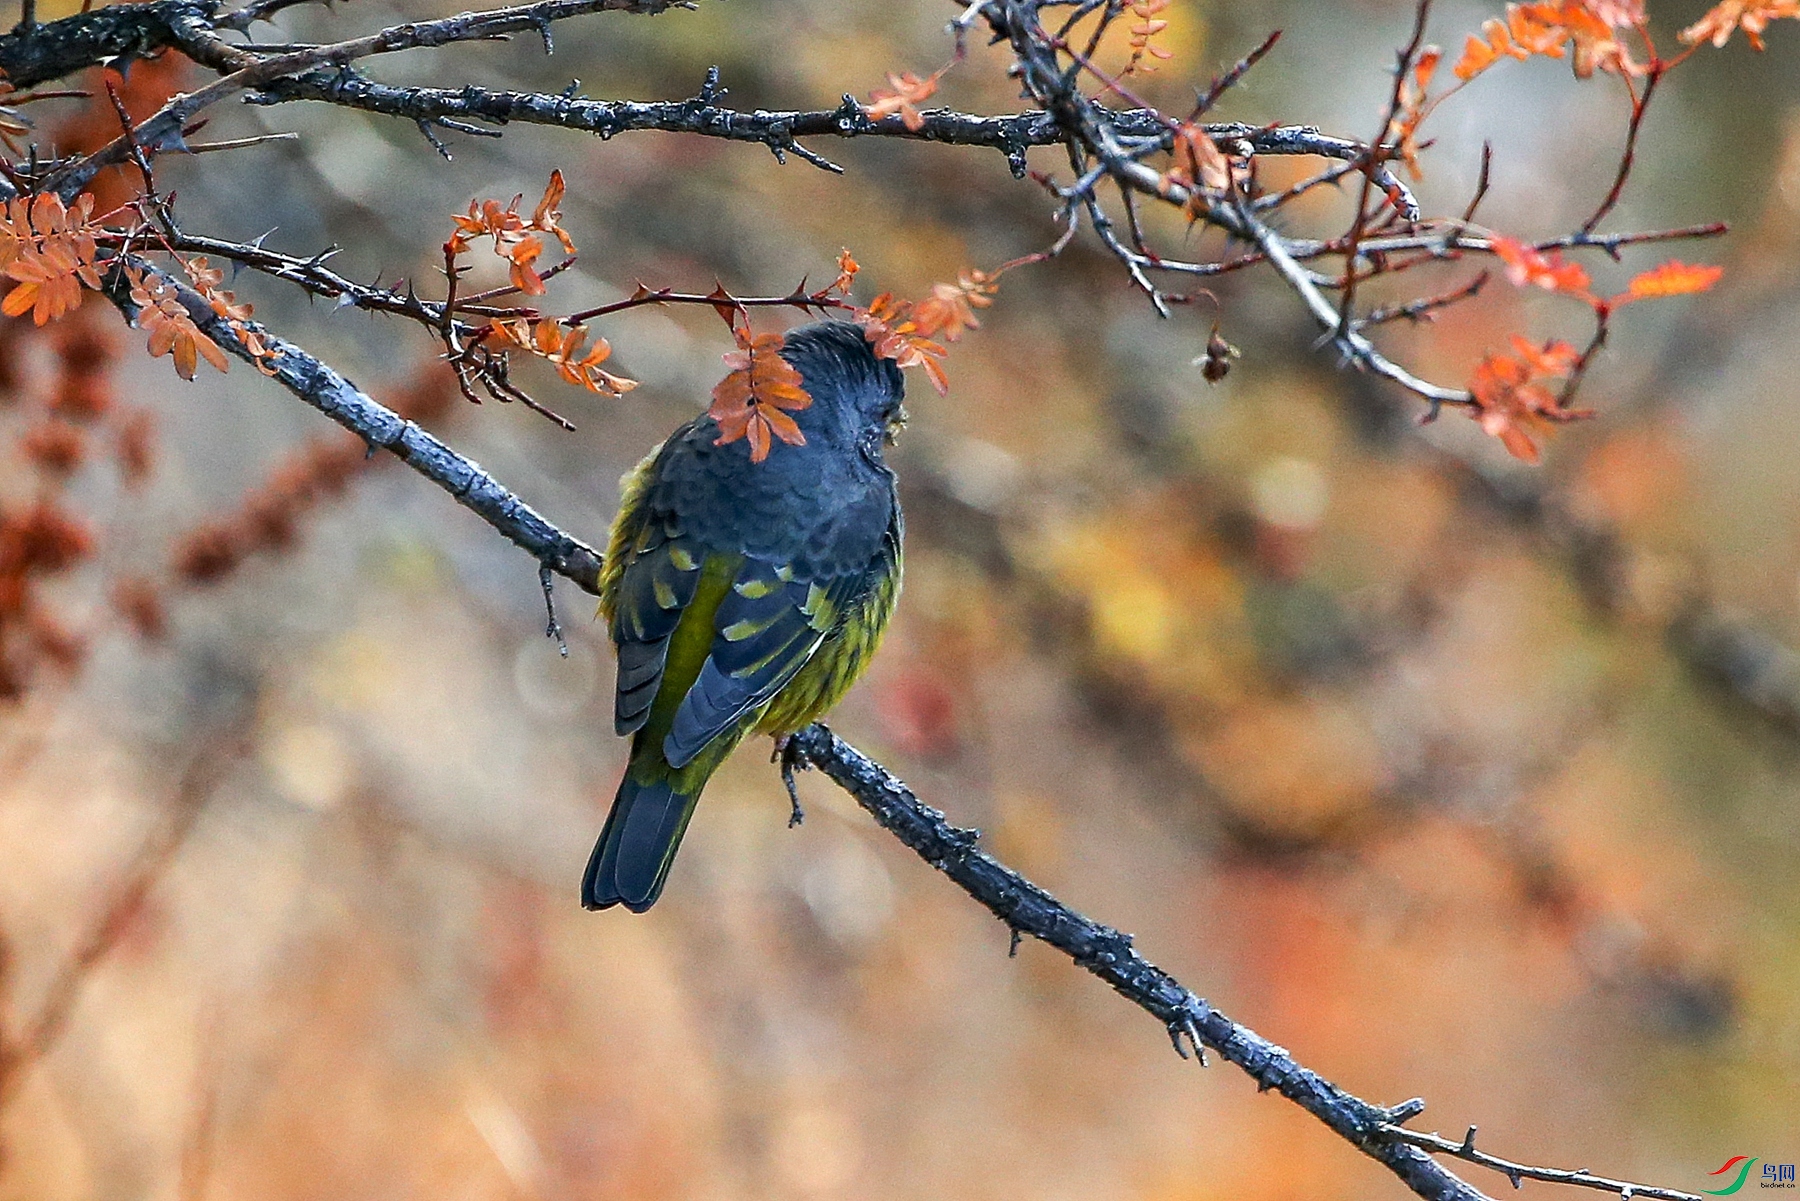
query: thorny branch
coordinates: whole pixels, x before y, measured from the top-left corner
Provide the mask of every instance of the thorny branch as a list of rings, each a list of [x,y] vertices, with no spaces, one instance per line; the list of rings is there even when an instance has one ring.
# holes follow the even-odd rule
[[[790,152],[826,170],[842,170],[799,139],[874,136],[997,148],[1018,177],[1027,174],[1030,148],[1061,145],[1077,170],[1073,184],[1055,185],[1070,239],[1080,214],[1161,314],[1188,297],[1162,290],[1157,276],[1205,277],[1265,264],[1293,291],[1347,364],[1382,376],[1438,406],[1476,404],[1470,390],[1426,381],[1382,352],[1366,333],[1396,306],[1359,316],[1354,303],[1360,280],[1423,263],[1493,252],[1493,238],[1469,220],[1427,219],[1391,167],[1401,148],[1332,137],[1310,127],[1193,123],[1274,44],[1266,41],[1218,80],[1185,123],[1147,106],[1090,62],[1101,32],[1126,9],[1120,4],[1079,3],[1055,33],[1041,22],[1050,0],[975,0],[954,23],[959,40],[979,21],[1011,49],[1035,112],[987,116],[945,110],[874,116],[850,95],[834,110],[742,112],[725,106],[716,69],[693,99],[670,102],[604,101],[577,96],[578,83],[560,95],[475,88],[403,88],[372,81],[351,66],[360,59],[419,47],[537,32],[551,51],[552,22],[607,10],[653,13],[676,7],[672,0],[553,0],[397,26],[319,47],[264,47],[225,39],[299,0],[263,0],[223,14],[215,0],[156,0],[16,30],[0,40],[0,66],[14,81],[42,82],[108,55],[129,57],[174,47],[223,76],[206,87],[176,97],[128,134],[85,158],[51,164],[36,185],[71,199],[98,171],[134,155],[186,150],[182,129],[203,109],[235,93],[258,105],[312,100],[410,119],[442,154],[450,154],[435,129],[497,137],[499,126],[518,121],[588,131],[604,137],[635,130],[677,132],[763,144],[779,158]],[[1308,239],[1276,230],[1264,216],[1289,200],[1352,173],[1363,176],[1355,222],[1340,238]],[[1190,218],[1223,229],[1241,249],[1216,261],[1159,255],[1146,244],[1135,200],[1174,205]],[[1613,192],[1578,233],[1537,247],[1592,247],[1613,254],[1624,244],[1719,233],[1711,225],[1644,234],[1598,235],[1593,231],[1622,187],[1656,76],[1635,95],[1630,135]],[[1241,166],[1225,186],[1154,169],[1146,160],[1174,153],[1195,131]],[[1255,194],[1254,165],[1259,156],[1299,154],[1337,159],[1339,165],[1272,196]],[[1393,134],[1404,74],[1419,52],[1430,3],[1419,4],[1413,37],[1401,57],[1386,128]],[[364,307],[418,317],[416,297],[335,291]],[[1112,184],[1131,221],[1129,243],[1116,232],[1099,190]],[[1083,18],[1096,17],[1086,54],[1065,40]],[[1470,288],[1410,311],[1419,316],[1474,295]],[[1341,274],[1324,274],[1305,266],[1322,258],[1342,261]],[[1080,89],[1085,72],[1106,84],[1093,98]],[[1113,93],[1137,106],[1120,110],[1099,102]],[[281,274],[311,287],[307,279],[290,264]],[[1577,376],[1559,399],[1570,401]]]
[[[247,363],[260,364],[287,390],[365,441],[372,451],[388,450],[547,567],[592,593],[598,592],[601,553],[555,527],[478,465],[415,424],[394,413],[324,363],[252,322],[242,323],[277,354],[258,359],[231,324],[213,313],[203,299],[184,284],[157,273],[177,289],[198,326],[220,346]],[[107,295],[129,319],[137,316],[124,271],[114,270],[106,277]],[[134,260],[132,265],[146,272],[156,272],[148,263]]]
[[[1528,1167],[1474,1151],[1472,1132],[1465,1147],[1403,1128],[1403,1124],[1423,1111],[1425,1102],[1415,1099],[1387,1109],[1356,1097],[1296,1062],[1288,1052],[1232,1020],[1137,953],[1129,935],[1097,923],[1070,908],[976,846],[980,832],[951,826],[944,814],[921,803],[898,778],[817,723],[792,737],[791,745],[926,862],[941,871],[1018,935],[1029,935],[1061,951],[1166,1026],[1180,1053],[1184,1036],[1202,1057],[1207,1047],[1248,1073],[1262,1091],[1278,1091],[1401,1178],[1416,1195],[1438,1201],[1457,1198],[1473,1201],[1485,1195],[1437,1163],[1426,1152],[1454,1155],[1520,1177],[1598,1188],[1625,1196],[1650,1196],[1665,1201],[1704,1201],[1692,1194],[1610,1180],[1587,1173]]]

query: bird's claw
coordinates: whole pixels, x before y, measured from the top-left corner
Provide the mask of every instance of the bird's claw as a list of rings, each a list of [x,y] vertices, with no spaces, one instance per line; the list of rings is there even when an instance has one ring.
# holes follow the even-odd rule
[[[798,796],[795,775],[795,770],[807,770],[811,765],[800,753],[791,735],[782,735],[775,738],[775,748],[771,761],[779,764],[783,781],[791,803],[791,813],[788,825],[790,829],[803,823],[805,815]]]

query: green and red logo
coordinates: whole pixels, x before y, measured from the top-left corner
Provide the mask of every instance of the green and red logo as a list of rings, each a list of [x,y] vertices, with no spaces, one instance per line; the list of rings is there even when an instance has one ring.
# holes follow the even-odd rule
[[[1720,1176],[1736,1170],[1736,1176],[1728,1186],[1717,1190],[1700,1190],[1710,1195],[1724,1196],[1737,1193],[1744,1185],[1751,1169],[1757,1161],[1755,1157],[1750,1157],[1739,1155],[1730,1158],[1719,1168],[1707,1174],[1714,1176]]]

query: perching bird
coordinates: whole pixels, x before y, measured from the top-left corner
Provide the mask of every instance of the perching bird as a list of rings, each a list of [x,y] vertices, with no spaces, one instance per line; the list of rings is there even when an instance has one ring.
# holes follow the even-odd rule
[[[791,412],[805,443],[776,442],[764,462],[753,462],[750,439],[721,443],[719,423],[706,414],[680,428],[625,477],[600,584],[600,605],[618,652],[614,729],[633,736],[629,764],[583,879],[582,903],[593,910],[620,904],[640,913],[657,901],[702,788],[723,759],[748,733],[786,735],[813,721],[839,700],[866,667],[894,610],[901,583],[903,522],[892,472],[883,461],[883,447],[903,417],[903,379],[895,363],[873,353],[860,326],[825,320],[788,333],[780,354],[799,373],[811,405]]]

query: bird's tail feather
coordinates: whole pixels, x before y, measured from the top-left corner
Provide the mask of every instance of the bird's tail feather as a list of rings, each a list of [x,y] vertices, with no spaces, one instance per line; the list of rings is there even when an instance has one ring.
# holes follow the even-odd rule
[[[676,780],[667,776],[639,781],[629,769],[620,784],[616,799],[589,862],[583,881],[582,904],[587,909],[602,909],[621,903],[634,912],[646,911],[659,897],[697,800],[698,788],[690,795],[679,790]]]

